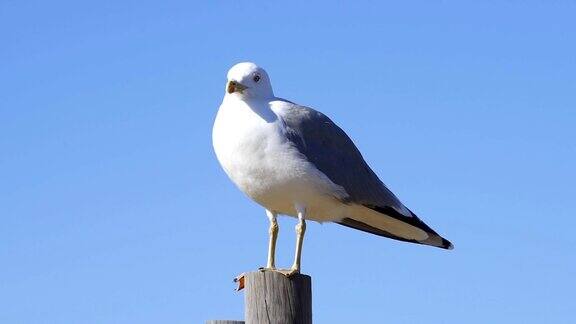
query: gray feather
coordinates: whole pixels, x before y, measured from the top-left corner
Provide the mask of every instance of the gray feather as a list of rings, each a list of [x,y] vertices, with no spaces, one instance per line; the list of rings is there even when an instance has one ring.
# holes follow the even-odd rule
[[[311,108],[300,106],[294,104],[282,114],[286,129],[288,138],[301,153],[333,182],[343,187],[349,195],[348,202],[364,205],[385,207],[389,206],[402,213],[406,210],[399,200],[382,182],[367,164],[359,151],[346,133],[325,115]],[[410,213],[404,216],[411,217]]]
[[[423,241],[416,241],[407,239],[388,233],[383,229],[375,228],[363,223],[357,219],[347,218],[339,222],[340,224],[378,235],[400,240],[452,249],[452,244],[440,236],[400,202],[398,198],[389,190],[368,165],[355,145],[343,130],[323,114],[313,109],[288,102],[291,106],[282,112],[281,117],[284,123],[287,137],[305,158],[329,178],[333,182],[343,187],[349,196],[342,202],[362,205],[379,213],[384,217],[391,217],[423,230],[429,234],[429,238]]]

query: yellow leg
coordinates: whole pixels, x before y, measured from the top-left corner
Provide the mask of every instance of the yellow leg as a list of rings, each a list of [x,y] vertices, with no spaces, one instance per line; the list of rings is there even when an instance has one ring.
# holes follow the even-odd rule
[[[305,214],[305,208],[301,208],[297,207],[299,221],[295,228],[297,237],[296,238],[296,246],[294,262],[291,268],[290,274],[299,273],[301,268],[301,255],[304,237],[306,229]]]
[[[268,259],[266,269],[275,269],[275,252],[276,244],[279,228],[277,221],[277,217],[276,213],[271,212],[267,210],[266,212],[268,217],[270,221],[269,234]]]

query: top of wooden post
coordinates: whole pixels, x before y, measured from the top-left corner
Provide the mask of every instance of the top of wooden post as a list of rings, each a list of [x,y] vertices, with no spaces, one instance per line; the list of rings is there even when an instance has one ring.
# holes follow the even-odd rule
[[[256,271],[245,274],[245,320],[247,324],[273,323],[300,324],[308,324],[312,323],[312,302],[311,277],[303,274],[295,274],[289,277],[279,272],[273,271]]]

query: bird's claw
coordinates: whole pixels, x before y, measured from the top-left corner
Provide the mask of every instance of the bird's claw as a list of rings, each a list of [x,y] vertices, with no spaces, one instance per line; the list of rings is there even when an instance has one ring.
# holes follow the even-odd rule
[[[286,269],[281,269],[264,267],[260,267],[258,270],[262,272],[268,271],[277,272],[282,274],[288,278],[292,277],[293,275],[301,273],[300,272],[300,270],[296,268]],[[239,291],[245,288],[245,273],[241,273],[233,279],[233,281],[238,284],[237,285],[236,291]]]
[[[300,273],[299,269],[292,269],[288,270],[285,274],[284,272],[284,275],[289,278],[294,275]]]
[[[267,271],[271,271],[280,273],[284,275],[289,278],[290,277],[296,274],[299,274],[300,272],[299,270],[295,268],[287,269],[267,268],[261,267],[263,268],[259,268],[259,271],[263,272]]]

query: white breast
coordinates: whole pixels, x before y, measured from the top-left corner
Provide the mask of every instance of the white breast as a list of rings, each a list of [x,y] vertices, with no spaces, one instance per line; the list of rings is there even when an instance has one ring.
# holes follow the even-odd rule
[[[274,180],[280,176],[278,166],[283,153],[286,154],[287,148],[282,140],[281,129],[277,121],[266,121],[248,107],[243,101],[238,100],[234,102],[229,101],[222,104],[217,115],[213,130],[213,144],[217,157],[227,174],[240,189],[253,198],[260,196]]]
[[[270,110],[268,102],[259,104],[265,105],[260,112],[251,102],[252,109],[242,100],[226,98],[218,111],[213,130],[213,145],[218,159],[228,176],[244,193],[268,209],[290,215],[295,215],[294,204],[301,203],[308,206],[309,216],[318,220],[341,217],[333,212],[336,201],[334,197],[346,195],[341,188],[333,183],[305,159],[290,143],[285,136],[282,121]]]

